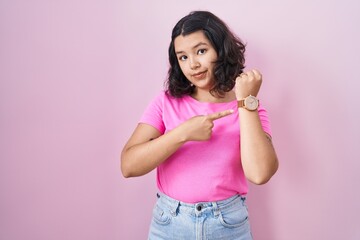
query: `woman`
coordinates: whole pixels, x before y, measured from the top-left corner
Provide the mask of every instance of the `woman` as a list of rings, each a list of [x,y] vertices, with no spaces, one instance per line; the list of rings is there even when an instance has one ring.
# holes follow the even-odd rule
[[[243,71],[245,46],[229,29],[226,24],[212,13],[204,11],[195,11],[181,19],[174,27],[169,50],[170,67],[165,91],[161,92],[148,106],[134,132],[124,147],[121,157],[121,170],[125,177],[141,176],[157,168],[158,199],[154,210],[148,239],[252,239],[245,200],[248,189],[247,180],[256,184],[264,184],[274,175],[278,167],[278,160],[272,144],[270,127],[266,110],[259,103],[257,96],[263,78],[258,70]]]

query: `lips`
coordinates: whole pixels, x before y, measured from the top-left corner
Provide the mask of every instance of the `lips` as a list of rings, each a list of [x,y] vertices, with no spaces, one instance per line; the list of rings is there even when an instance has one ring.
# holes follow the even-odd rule
[[[202,79],[206,77],[206,72],[208,71],[204,71],[202,72],[196,73],[192,75],[193,78],[198,79]]]

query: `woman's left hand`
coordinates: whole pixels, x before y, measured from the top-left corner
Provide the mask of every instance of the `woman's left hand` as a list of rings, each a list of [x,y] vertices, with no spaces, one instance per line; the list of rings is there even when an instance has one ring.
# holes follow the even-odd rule
[[[257,96],[258,92],[259,92],[262,81],[262,77],[261,73],[257,70],[254,69],[240,74],[236,79],[235,88],[234,87],[237,100],[240,100],[250,95],[255,96]]]

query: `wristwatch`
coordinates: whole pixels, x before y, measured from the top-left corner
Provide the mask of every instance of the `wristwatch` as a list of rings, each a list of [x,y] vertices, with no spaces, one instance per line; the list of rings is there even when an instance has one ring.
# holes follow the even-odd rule
[[[259,100],[255,97],[251,95],[243,99],[239,100],[238,101],[238,108],[242,107],[250,111],[254,111],[258,108],[259,104]]]

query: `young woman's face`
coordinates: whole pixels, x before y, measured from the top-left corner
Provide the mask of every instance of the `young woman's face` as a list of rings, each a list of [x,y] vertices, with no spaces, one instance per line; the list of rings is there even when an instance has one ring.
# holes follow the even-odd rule
[[[185,36],[180,35],[175,38],[174,42],[175,52],[181,69],[183,73],[190,82],[197,88],[210,90],[214,83],[214,66],[217,59],[217,55],[216,51],[210,42],[202,31],[196,31],[196,32],[189,34]]]

